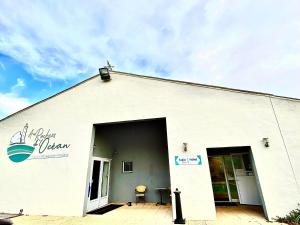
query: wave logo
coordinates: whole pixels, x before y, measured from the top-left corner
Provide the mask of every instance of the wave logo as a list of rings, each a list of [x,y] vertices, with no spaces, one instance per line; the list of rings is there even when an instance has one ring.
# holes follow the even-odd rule
[[[13,135],[10,141],[10,145],[7,149],[7,153],[10,160],[17,163],[25,160],[33,153],[34,149],[34,147],[29,145],[26,145],[25,142],[27,132],[28,128],[28,124],[26,124],[23,129],[23,131],[19,131]]]

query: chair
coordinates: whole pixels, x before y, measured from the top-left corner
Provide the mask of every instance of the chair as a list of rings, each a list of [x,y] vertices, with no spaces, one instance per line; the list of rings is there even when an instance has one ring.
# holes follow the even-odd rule
[[[136,186],[135,190],[136,202],[137,204],[139,199],[143,199],[144,204],[146,202],[145,198],[145,194],[147,190],[147,187],[144,185],[140,185]]]

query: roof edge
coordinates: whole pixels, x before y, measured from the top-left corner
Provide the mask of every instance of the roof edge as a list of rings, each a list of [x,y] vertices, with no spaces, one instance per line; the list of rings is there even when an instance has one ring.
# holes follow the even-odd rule
[[[178,80],[163,78],[152,76],[148,76],[139,74],[129,73],[115,70],[111,71],[114,73],[118,73],[122,75],[140,78],[149,79],[167,82],[175,83],[179,84],[195,86],[208,88],[213,89],[228,91],[242,93],[256,95],[271,97],[278,98],[295,101],[300,101],[300,99],[298,98],[289,97],[277,95],[272,94],[268,93],[252,91],[240,89],[231,88],[220,86],[211,85]],[[96,74],[68,88],[50,96],[35,103],[24,108],[5,117],[1,119],[0,118],[0,122],[1,122],[8,119],[9,118],[26,110],[42,103],[57,96],[85,83],[99,76],[99,74]]]
[[[289,97],[285,96],[277,95],[264,92],[253,91],[241,89],[232,88],[221,86],[205,84],[192,82],[187,81],[170,79],[157,77],[152,76],[148,76],[139,74],[134,74],[115,70],[111,72],[114,72],[119,73],[123,75],[137,77],[148,79],[158,80],[167,82],[176,83],[187,85],[196,86],[214,89],[229,91],[242,93],[258,95],[266,96],[270,97],[281,98],[291,100],[300,101],[300,98]]]

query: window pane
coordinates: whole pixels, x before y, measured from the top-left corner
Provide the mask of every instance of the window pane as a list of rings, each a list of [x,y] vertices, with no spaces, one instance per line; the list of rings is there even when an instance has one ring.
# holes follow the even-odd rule
[[[232,155],[232,159],[234,164],[234,168],[237,169],[244,169],[244,168],[241,156],[239,155]]]
[[[94,161],[93,167],[92,178],[91,190],[90,199],[91,200],[97,199],[98,197],[99,182],[100,168],[101,162],[99,161]]]
[[[235,178],[234,171],[233,172],[232,157],[230,156],[224,156],[224,161],[225,167],[228,183],[231,199],[237,200],[239,199],[237,189]]]
[[[243,155],[242,155],[245,168],[247,172],[252,172],[252,166],[249,154],[245,154]]]
[[[133,170],[133,162],[123,162],[123,172],[132,172]]]
[[[237,200],[235,199],[239,199],[238,192],[236,184],[236,181],[234,180],[230,180],[229,182],[228,180],[230,190],[231,198]]]
[[[209,165],[211,174],[212,184],[214,195],[215,202],[216,201],[229,201],[229,199],[227,187],[224,170],[223,159],[222,157],[209,157]]]
[[[224,156],[224,162],[226,171],[227,179],[229,180],[233,180],[234,178],[234,173],[232,163],[231,156]]]
[[[103,164],[103,171],[102,178],[101,193],[101,197],[107,196],[108,189],[109,173],[109,162],[105,161]]]

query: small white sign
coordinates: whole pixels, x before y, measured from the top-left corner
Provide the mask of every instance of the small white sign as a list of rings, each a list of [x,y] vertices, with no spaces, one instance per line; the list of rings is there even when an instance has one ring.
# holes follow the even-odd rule
[[[201,157],[200,155],[195,155],[197,156],[175,156],[175,165],[200,165],[202,164]]]

